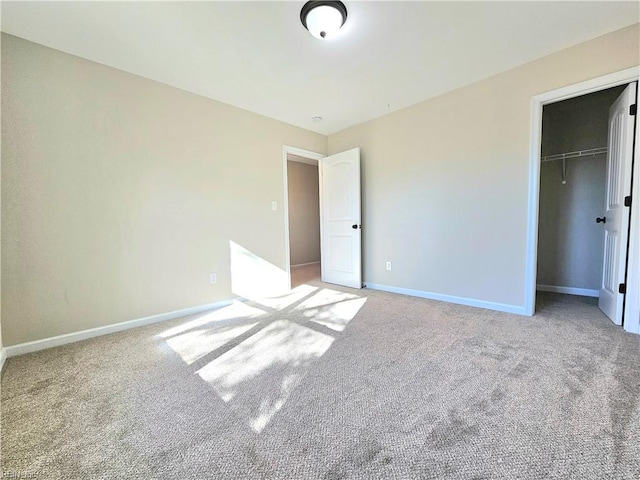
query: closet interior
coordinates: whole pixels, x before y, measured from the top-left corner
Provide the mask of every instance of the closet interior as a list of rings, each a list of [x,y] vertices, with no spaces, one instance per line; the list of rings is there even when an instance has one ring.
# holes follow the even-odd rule
[[[540,181],[540,194],[538,238],[537,290],[559,293],[598,297],[602,278],[604,247],[603,225],[596,220],[602,217],[605,207],[607,146],[609,108],[624,89],[625,85],[543,106],[543,114]]]

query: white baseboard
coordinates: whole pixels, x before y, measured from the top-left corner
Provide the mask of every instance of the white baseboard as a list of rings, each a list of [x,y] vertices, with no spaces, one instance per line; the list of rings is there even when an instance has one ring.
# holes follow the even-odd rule
[[[1,347],[0,348],[0,373],[1,373],[5,363],[6,357],[6,353],[5,348]]]
[[[582,296],[595,297],[599,297],[599,291],[597,290],[580,288],[546,285],[537,285],[536,288],[540,291],[556,293],[575,295]]]
[[[5,347],[3,349],[3,354],[8,358],[80,341],[125,330],[157,323],[198,313],[205,311],[230,305],[235,300],[231,299],[183,309],[165,313],[141,318],[105,326],[38,340]]]
[[[298,267],[306,266],[311,265],[319,264],[322,262],[318,261],[316,262],[312,262],[300,264],[291,265],[291,268]]]
[[[519,306],[485,301],[468,298],[428,292],[424,291],[403,288],[369,283],[367,282],[365,286],[371,289],[384,291],[394,293],[398,293],[423,298],[481,308],[522,315],[526,315],[524,306]]]

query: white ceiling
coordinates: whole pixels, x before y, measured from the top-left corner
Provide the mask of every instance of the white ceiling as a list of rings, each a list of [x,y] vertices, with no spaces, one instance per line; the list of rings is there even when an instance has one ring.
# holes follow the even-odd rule
[[[313,38],[300,23],[299,13],[304,1],[267,2],[1,2],[2,31],[85,58],[214,99],[323,134],[330,134],[517,66],[553,52],[624,27],[640,21],[640,1],[619,2],[370,2],[345,0],[349,17],[338,38],[324,41]],[[314,116],[324,117],[321,123],[311,121]]]

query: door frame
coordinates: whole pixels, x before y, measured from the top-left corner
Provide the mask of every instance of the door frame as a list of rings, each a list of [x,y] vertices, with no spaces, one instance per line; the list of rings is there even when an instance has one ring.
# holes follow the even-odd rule
[[[288,157],[289,154],[318,161],[318,166],[319,178],[321,173],[321,162],[327,155],[316,152],[310,151],[295,147],[283,145],[283,174],[284,196],[283,208],[284,216],[285,252],[285,270],[287,277],[287,289],[291,289],[290,237],[289,214],[288,181]],[[320,230],[321,239],[320,244],[322,257],[323,244],[322,239],[322,192],[319,190],[320,222]]]
[[[531,100],[529,181],[526,264],[525,269],[525,315],[533,316],[535,312],[537,265],[540,174],[541,144],[542,136],[542,111],[544,105],[580,96],[636,81],[640,79],[640,67],[634,67],[536,95]],[[627,272],[627,291],[624,312],[624,330],[634,333],[640,333],[640,129],[636,118],[634,161],[632,173],[632,199],[629,238],[629,252]]]

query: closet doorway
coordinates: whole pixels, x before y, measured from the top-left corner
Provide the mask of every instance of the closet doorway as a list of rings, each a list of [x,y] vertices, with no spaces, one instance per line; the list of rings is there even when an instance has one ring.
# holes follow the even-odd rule
[[[631,115],[631,105],[635,104],[637,86],[635,82],[544,105],[542,111],[542,135],[540,161],[537,268],[536,290],[542,291],[594,297],[594,302],[616,325],[622,325],[623,319],[631,213],[630,202],[635,116]]]

